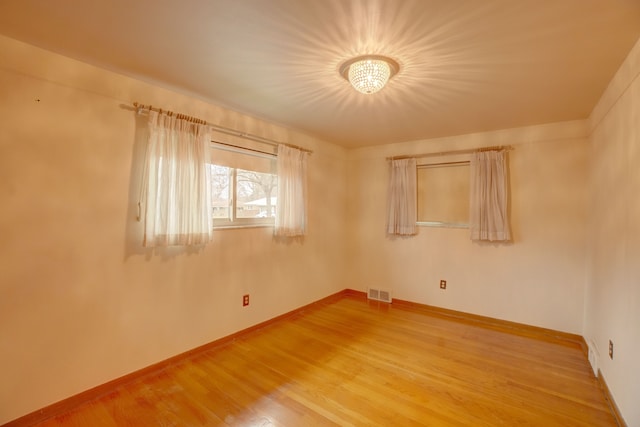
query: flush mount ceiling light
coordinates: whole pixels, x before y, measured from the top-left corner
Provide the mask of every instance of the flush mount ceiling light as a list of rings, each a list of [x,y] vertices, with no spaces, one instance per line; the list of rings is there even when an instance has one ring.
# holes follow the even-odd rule
[[[389,79],[395,75],[399,70],[399,64],[392,59],[384,56],[376,55],[367,55],[350,59],[341,65],[339,72],[358,91],[364,94],[371,94],[377,92],[383,88]]]

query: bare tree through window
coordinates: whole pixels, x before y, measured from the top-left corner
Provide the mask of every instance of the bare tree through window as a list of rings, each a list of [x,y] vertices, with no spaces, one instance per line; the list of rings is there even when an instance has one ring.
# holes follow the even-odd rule
[[[275,215],[277,188],[277,178],[276,174],[212,164],[211,168],[212,208],[214,223],[220,226],[233,225],[271,224]]]
[[[239,169],[236,174],[237,190],[238,197],[237,212],[238,217],[250,217],[261,216],[270,217],[275,215],[275,190],[277,187],[277,175]]]

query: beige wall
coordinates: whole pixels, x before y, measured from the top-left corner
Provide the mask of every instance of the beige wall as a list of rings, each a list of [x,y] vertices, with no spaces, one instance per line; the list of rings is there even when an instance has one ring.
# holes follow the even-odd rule
[[[352,233],[350,251],[350,283],[354,288],[366,290],[367,286],[390,289],[395,298],[574,333],[582,333],[586,246],[586,215],[588,164],[587,122],[579,121],[383,146],[354,150],[349,153],[349,228]],[[509,154],[513,244],[479,244],[470,241],[468,229],[420,227],[418,236],[407,238],[391,238],[385,235],[385,209],[387,186],[387,156],[433,152],[489,146],[510,144],[515,148]],[[447,291],[439,290],[439,279],[447,279]]]
[[[584,335],[593,351],[598,355],[598,364],[628,426],[640,426],[640,365],[638,356],[640,352],[640,78],[640,41],[630,53],[593,112],[591,118],[592,129],[591,144],[593,163],[591,178],[592,196],[591,200],[589,273],[586,292],[585,330]],[[608,351],[609,339],[614,342],[614,358],[609,360]]]
[[[0,138],[0,424],[87,389],[299,307],[346,288],[345,278],[346,151],[339,147],[195,99],[0,37],[0,115],[3,119]],[[137,168],[145,130],[144,118],[120,105],[131,105],[133,100],[190,114],[210,121],[274,139],[293,143],[315,150],[309,161],[309,233],[303,242],[275,243],[270,228],[216,231],[214,241],[203,250],[167,249],[154,251],[141,249],[141,227],[135,220],[139,172]],[[241,295],[251,293],[251,306],[242,309]]]

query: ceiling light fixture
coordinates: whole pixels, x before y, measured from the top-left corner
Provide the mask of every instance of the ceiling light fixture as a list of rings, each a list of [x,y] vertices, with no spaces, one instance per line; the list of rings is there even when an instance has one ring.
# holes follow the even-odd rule
[[[343,78],[349,81],[356,90],[364,94],[371,94],[377,92],[383,88],[389,79],[393,77],[399,70],[399,64],[394,60],[388,57],[377,55],[367,55],[350,59],[341,65],[339,71]]]

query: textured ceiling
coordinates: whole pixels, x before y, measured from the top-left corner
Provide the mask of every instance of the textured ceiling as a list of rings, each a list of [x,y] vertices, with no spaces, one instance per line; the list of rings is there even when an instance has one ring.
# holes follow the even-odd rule
[[[292,127],[347,147],[365,146],[586,118],[640,34],[640,0],[206,0],[4,0],[0,2],[0,33],[95,65],[185,91],[222,106]],[[383,54],[394,58],[401,66],[400,72],[381,92],[365,96],[354,91],[338,72],[341,62],[361,54]]]

